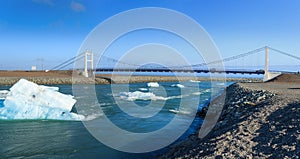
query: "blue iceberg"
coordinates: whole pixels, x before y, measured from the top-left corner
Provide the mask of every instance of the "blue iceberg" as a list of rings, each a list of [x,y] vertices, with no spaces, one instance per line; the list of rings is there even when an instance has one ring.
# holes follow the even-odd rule
[[[38,85],[32,82],[28,81],[24,79],[21,79],[14,85],[10,88],[9,92],[2,92],[7,94],[4,101],[4,107],[0,107],[0,119],[10,119],[8,120],[17,119],[40,119],[63,120],[83,120],[84,116],[71,112],[72,109],[76,101],[73,96],[69,95],[61,94],[63,93],[58,92],[58,87],[53,87]]]

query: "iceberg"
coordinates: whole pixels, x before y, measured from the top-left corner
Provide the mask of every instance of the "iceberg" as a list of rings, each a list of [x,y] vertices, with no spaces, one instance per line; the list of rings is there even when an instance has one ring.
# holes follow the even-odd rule
[[[121,99],[124,99],[129,101],[142,100],[168,100],[169,98],[158,96],[157,97],[154,93],[150,92],[144,92],[137,91],[133,92],[121,92],[120,95]]]
[[[139,88],[140,91],[148,91],[148,89],[146,88]]]
[[[175,114],[189,115],[193,113],[192,111],[188,111],[180,109],[169,109],[169,112],[171,112]]]
[[[200,83],[202,81],[192,80],[188,80],[191,82]]]
[[[156,82],[150,82],[146,84],[148,85],[146,86],[151,87],[159,87],[159,84]]]
[[[180,84],[172,84],[171,87],[173,87],[184,88],[184,85]]]
[[[58,87],[53,87],[38,85],[32,82],[28,81],[24,79],[20,79],[16,84],[12,86],[6,96],[4,103],[4,107],[0,108],[0,119],[43,119],[66,120],[83,120],[84,116],[71,112],[72,108],[76,101],[71,95],[66,95],[58,92]]]

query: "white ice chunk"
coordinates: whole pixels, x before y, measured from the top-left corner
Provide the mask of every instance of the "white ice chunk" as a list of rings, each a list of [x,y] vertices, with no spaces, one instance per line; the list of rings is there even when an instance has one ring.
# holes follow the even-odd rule
[[[73,106],[76,102],[72,95],[67,95],[57,92],[55,87],[41,86],[29,81],[22,79],[10,88],[10,92],[8,93],[6,98],[4,102],[4,107],[0,108],[0,119],[44,119],[67,120],[83,120],[84,116],[74,113],[70,112]]]
[[[121,98],[129,101],[142,100],[167,100],[170,98],[166,97],[156,96],[154,93],[150,92],[144,92],[136,91],[134,92],[121,92],[120,95]]]
[[[159,84],[156,82],[150,82],[146,84],[148,85],[146,86],[151,87],[159,87]]]
[[[190,80],[190,82],[200,83],[201,81],[194,80]]]
[[[146,88],[139,88],[139,90],[144,91],[148,91],[148,89]]]
[[[184,88],[184,85],[180,84],[172,84],[171,86],[173,87]]]
[[[4,100],[4,105],[7,106],[10,104],[14,103],[14,105],[21,105],[19,104],[26,105],[46,106],[49,107],[54,108],[58,108],[62,110],[70,112],[71,111],[73,106],[76,102],[76,100],[70,95],[66,95],[53,90],[48,87],[42,86],[42,87],[32,82],[28,81],[24,79],[20,79],[17,83],[10,88],[10,92],[8,93],[5,102]]]
[[[55,91],[59,91],[59,87],[48,86],[42,85],[38,85],[41,87],[45,89],[49,89]]]
[[[177,114],[180,114],[189,115],[193,113],[194,112],[180,109],[169,109],[169,113],[170,112]]]

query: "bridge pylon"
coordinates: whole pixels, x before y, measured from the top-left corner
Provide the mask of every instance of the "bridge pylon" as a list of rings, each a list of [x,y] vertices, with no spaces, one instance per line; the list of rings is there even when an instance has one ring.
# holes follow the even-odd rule
[[[84,70],[83,74],[85,77],[89,77],[89,74],[88,69],[93,70],[93,53],[89,51],[86,51],[84,54]],[[89,69],[88,67],[89,65]]]
[[[281,75],[281,72],[269,72],[269,50],[268,46],[265,46],[265,63],[264,76],[263,81],[266,82],[275,78],[280,75]]]

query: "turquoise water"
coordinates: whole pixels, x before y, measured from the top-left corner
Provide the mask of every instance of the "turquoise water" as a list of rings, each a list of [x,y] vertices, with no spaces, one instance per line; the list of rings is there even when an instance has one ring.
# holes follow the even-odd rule
[[[162,153],[168,149],[168,147],[153,152],[143,153],[129,153],[118,151],[106,146],[97,140],[91,135],[80,121],[63,121],[41,120],[0,120],[0,158],[152,158],[157,154]],[[166,90],[166,99],[162,100],[141,99],[137,99],[133,101],[129,101],[127,96],[123,96],[124,92],[117,93],[111,91],[111,85],[95,85],[97,94],[98,102],[106,117],[117,126],[128,131],[138,133],[145,133],[155,131],[161,129],[166,125],[177,115],[183,123],[190,118],[189,110],[182,111],[178,109],[180,101],[185,100],[192,103],[195,101],[200,100],[198,109],[210,102],[212,85],[210,82],[200,82],[195,85],[200,88],[198,93],[192,91],[196,82],[183,82],[184,88],[174,87],[172,85],[177,83],[167,82],[163,82],[159,85]],[[133,102],[142,107],[148,106],[150,102],[159,102],[164,101],[164,105],[159,112],[153,117],[138,119],[131,116],[123,112],[118,106],[116,99],[130,109],[130,103]],[[196,132],[196,130],[201,124],[203,119],[196,117],[189,128],[177,141],[181,140]],[[159,88],[152,88],[147,90],[142,88],[147,88],[147,83],[138,83],[129,85],[129,92],[139,91],[146,93],[153,89]],[[61,93],[72,94],[72,85],[58,85]],[[103,118],[103,115],[91,114],[93,121]],[[155,98],[160,99],[164,96],[157,90],[155,94]],[[110,134],[109,130],[103,131],[105,134],[113,138],[113,134]],[[95,107],[87,107],[87,111],[94,112]],[[116,84],[115,87],[119,88],[126,87],[126,85]],[[0,90],[9,89],[9,86],[0,86]],[[217,88],[219,93],[223,91],[223,87]],[[169,110],[178,110],[178,115]],[[0,107],[3,107],[3,100],[0,100]],[[221,83],[212,87],[224,86]],[[156,142],[163,139],[158,136]],[[186,95],[181,92],[185,88]],[[229,85],[229,82],[224,85]]]

